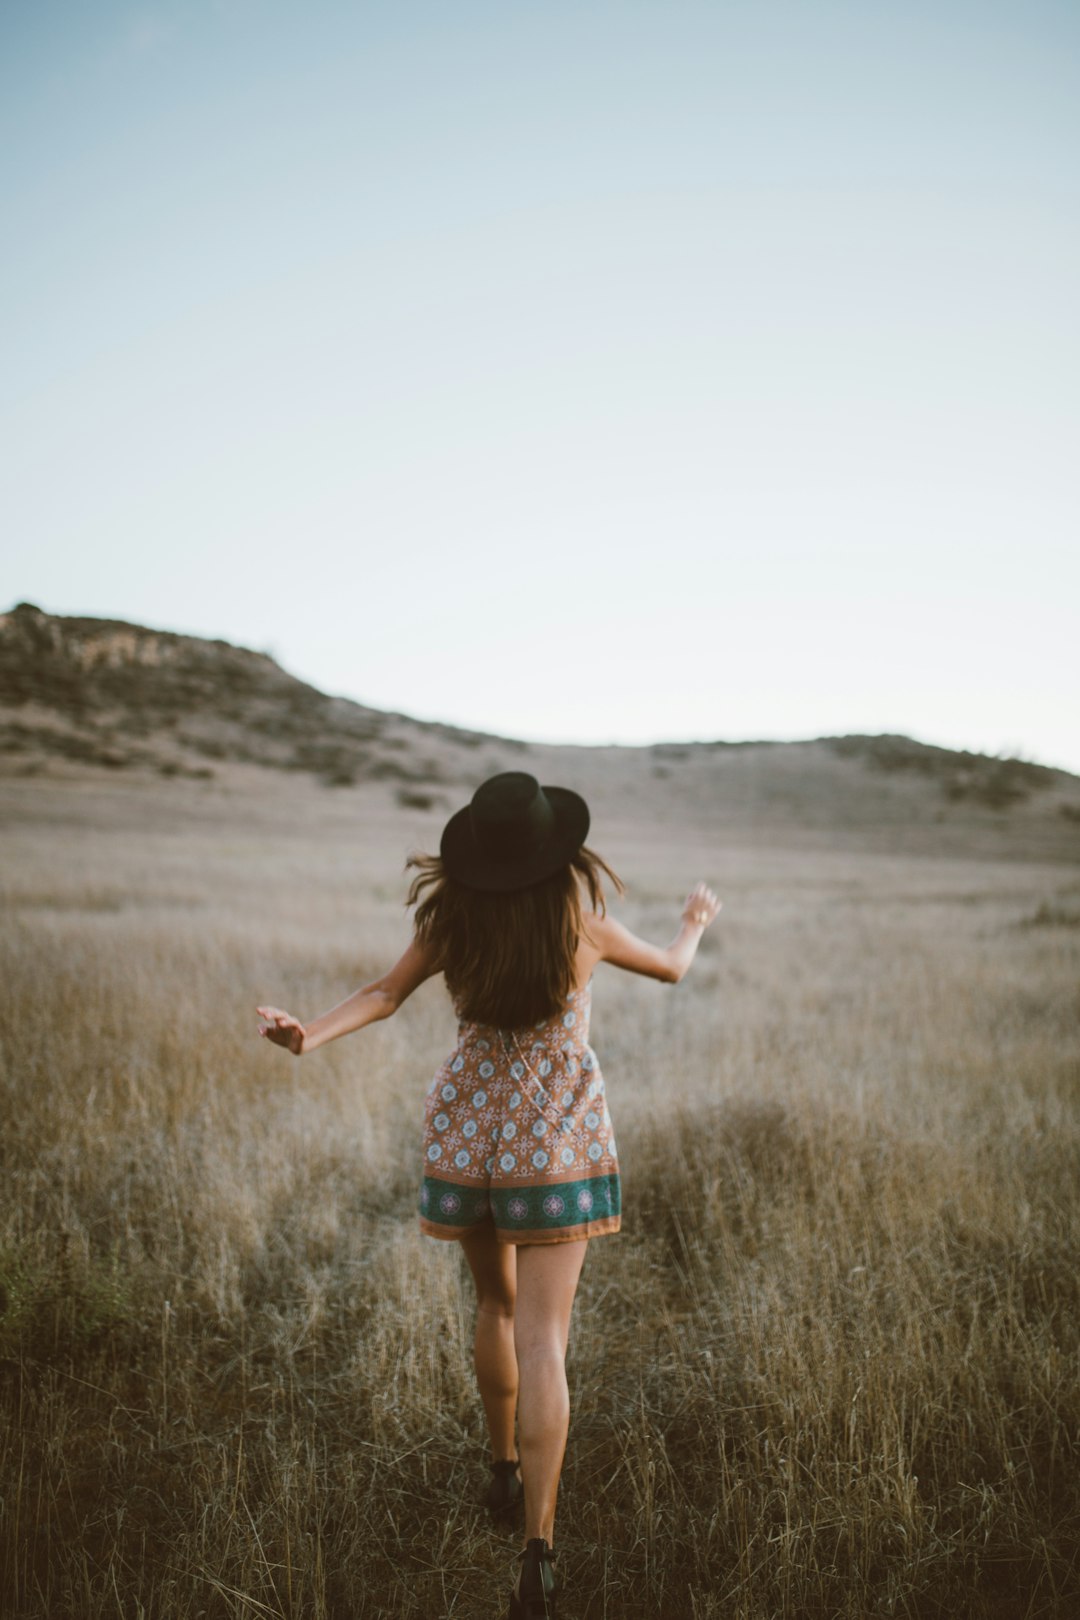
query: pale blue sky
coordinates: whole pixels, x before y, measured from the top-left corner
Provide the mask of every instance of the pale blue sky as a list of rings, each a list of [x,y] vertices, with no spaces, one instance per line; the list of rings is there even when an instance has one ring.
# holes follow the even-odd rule
[[[4,550],[0,607],[27,598],[52,611],[121,617],[271,649],[293,673],[378,706],[542,740],[630,741],[896,730],[955,746],[1014,750],[1080,771],[1077,660],[1080,372],[1080,7],[1043,0],[647,3],[360,4],[226,0],[137,6],[102,0],[0,0],[0,514]]]

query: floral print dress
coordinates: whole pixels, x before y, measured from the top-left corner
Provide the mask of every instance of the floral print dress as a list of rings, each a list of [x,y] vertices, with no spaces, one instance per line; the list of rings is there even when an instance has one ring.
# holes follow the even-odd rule
[[[453,1239],[490,1224],[499,1241],[510,1243],[553,1243],[617,1232],[621,1222],[621,1191],[616,1149],[599,1064],[588,1042],[592,981],[572,993],[553,1018],[513,1030],[467,1021],[459,1023],[457,1046],[435,1075],[426,1100],[424,1132],[424,1172],[420,1194],[420,1227],[427,1235]]]

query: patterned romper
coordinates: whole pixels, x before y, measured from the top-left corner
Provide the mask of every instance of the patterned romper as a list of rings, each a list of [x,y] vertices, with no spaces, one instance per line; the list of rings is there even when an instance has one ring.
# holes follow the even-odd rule
[[[618,1232],[622,1198],[616,1151],[599,1065],[588,1041],[592,983],[571,993],[560,1012],[536,1025],[510,1031],[466,1020],[459,1023],[457,1047],[435,1075],[426,1101],[424,1135],[425,1172],[420,1193],[420,1226],[427,1235],[452,1239],[491,1224],[500,1243],[553,1243]]]

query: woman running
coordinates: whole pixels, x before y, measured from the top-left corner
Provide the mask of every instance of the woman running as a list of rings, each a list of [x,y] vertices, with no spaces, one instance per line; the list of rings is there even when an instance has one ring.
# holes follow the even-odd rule
[[[298,1055],[394,1013],[423,980],[442,971],[459,1018],[457,1045],[434,1077],[426,1102],[419,1225],[428,1236],[460,1241],[476,1286],[475,1369],[491,1442],[493,1472],[484,1503],[497,1514],[512,1512],[523,1498],[525,1551],[508,1607],[510,1620],[552,1620],[557,1585],[551,1565],[556,1498],[568,1431],[569,1403],[565,1366],[571,1310],[589,1238],[619,1231],[621,1216],[619,1169],[600,1067],[588,1042],[592,974],[600,961],[671,983],[681,980],[721,902],[700,882],[684,903],[679,930],[666,948],[649,944],[606,915],[602,877],[623,893],[620,879],[585,843],[590,819],[586,801],[569,789],[541,785],[527,773],[509,772],[489,779],[445,825],[438,856],[416,856],[408,904],[415,907],[413,940],[394,968],[306,1026],[280,1008],[259,1007],[261,1034]]]

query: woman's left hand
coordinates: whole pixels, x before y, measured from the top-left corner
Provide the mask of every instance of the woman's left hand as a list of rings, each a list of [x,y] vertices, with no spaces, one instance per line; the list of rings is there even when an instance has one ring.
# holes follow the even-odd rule
[[[704,928],[708,927],[716,917],[722,907],[722,903],[713,890],[703,882],[699,882],[686,898],[682,913],[683,920]]]
[[[273,1007],[259,1006],[256,1010],[265,1022],[258,1027],[260,1035],[285,1048],[295,1055],[301,1055],[304,1049],[305,1029],[298,1019],[284,1010]]]

